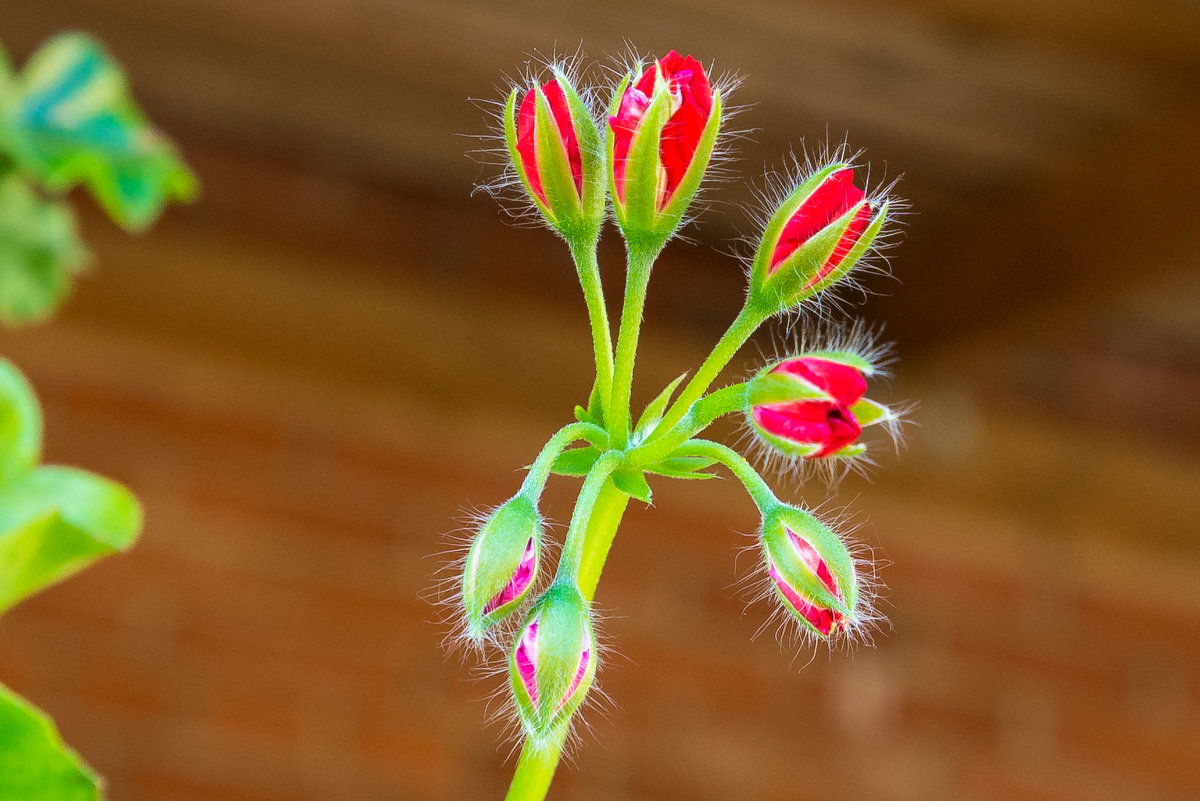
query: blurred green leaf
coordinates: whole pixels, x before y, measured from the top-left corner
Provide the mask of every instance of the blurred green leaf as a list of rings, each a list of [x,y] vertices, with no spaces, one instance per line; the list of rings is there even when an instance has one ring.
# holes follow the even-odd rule
[[[180,158],[173,144],[150,124],[133,100],[123,71],[98,41],[82,33],[64,33],[51,38],[32,55],[20,73],[9,81],[9,90],[0,101],[0,141],[21,170],[42,180],[50,190],[63,191],[82,183],[116,222],[129,230],[142,230],[153,222],[169,201],[193,199],[198,189],[197,180]]]
[[[0,613],[29,595],[80,570],[102,556],[131,547],[141,528],[142,513],[139,503],[130,492],[117,483],[72,467],[38,466],[42,434],[42,416],[31,387],[14,365],[0,358]]]
[[[641,470],[623,468],[615,470],[612,474],[612,481],[619,490],[647,504],[652,503],[652,491]]]
[[[100,801],[102,781],[72,750],[65,746],[53,722],[43,713],[0,684],[0,801]]]
[[[645,466],[644,471],[673,478],[690,479],[708,479],[716,477],[713,473],[700,472],[714,464],[716,460],[706,457],[680,456],[667,458],[655,463]]]
[[[556,474],[570,476],[585,476],[600,456],[601,452],[593,446],[584,446],[563,451],[552,464],[551,471]]]
[[[40,458],[42,435],[42,420],[40,408],[31,386],[22,374],[10,361],[0,358],[0,487],[4,487],[10,478],[29,471],[36,465]]]
[[[89,473],[71,468],[50,466],[38,468],[0,488],[0,613],[23,598],[82,569],[101,557],[131,547],[141,527],[141,508],[135,497],[120,485]]]
[[[70,287],[74,277],[86,267],[88,255],[79,238],[74,214],[66,203],[46,200],[24,179],[14,173],[0,176],[0,323],[13,326],[44,320],[56,309]]]

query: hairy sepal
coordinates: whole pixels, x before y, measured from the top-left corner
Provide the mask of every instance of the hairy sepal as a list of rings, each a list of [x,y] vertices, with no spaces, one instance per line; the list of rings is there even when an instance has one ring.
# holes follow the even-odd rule
[[[504,591],[517,573],[531,541],[534,549],[533,573],[535,577],[540,566],[542,530],[541,518],[533,501],[519,493],[494,512],[480,529],[469,549],[462,576],[461,594],[468,636],[477,641],[493,626],[510,615],[525,599],[534,582],[529,582],[519,594],[493,609],[488,609],[489,603]]]

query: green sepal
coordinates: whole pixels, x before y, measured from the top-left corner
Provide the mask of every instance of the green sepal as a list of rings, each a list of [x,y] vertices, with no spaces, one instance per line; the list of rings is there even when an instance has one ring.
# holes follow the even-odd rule
[[[659,170],[661,166],[659,150],[662,130],[671,116],[671,97],[669,91],[656,90],[631,140],[626,161],[624,202],[619,202],[615,189],[613,195],[618,225],[628,241],[661,243],[665,238],[655,233],[656,227]]]
[[[800,443],[778,437],[764,430],[755,423],[751,415],[750,421],[758,437],[767,445],[785,456],[795,459],[802,459],[812,457],[821,450],[821,444]]]
[[[80,570],[103,556],[128,549],[135,541],[142,525],[142,510],[136,498],[119,484],[83,471],[60,466],[45,466],[9,479],[0,490],[0,613],[23,598]]]
[[[751,266],[751,285],[750,289],[752,297],[762,293],[764,285],[770,277],[769,266],[770,255],[774,250],[789,219],[830,175],[849,166],[845,163],[835,162],[815,172],[785,197],[766,225],[763,232]]]
[[[531,541],[534,555],[533,572],[535,577],[540,566],[542,522],[535,503],[523,494],[518,494],[505,503],[486,520],[473,540],[464,567],[461,583],[461,593],[468,635],[477,640],[492,626],[506,617],[522,604],[533,585],[532,581],[515,597],[492,610],[487,610],[488,603],[506,588],[517,573]]]
[[[555,217],[546,204],[542,202],[532,188],[517,147],[518,137],[516,126],[516,103],[519,92],[514,88],[510,93],[505,104],[503,119],[503,125],[506,144],[509,154],[510,162],[523,185],[527,196],[536,206],[549,223],[553,225]]]
[[[589,397],[588,412],[595,424],[603,428],[605,426],[604,403],[605,399],[601,395],[598,381],[595,381]]]
[[[850,411],[854,416],[860,426],[865,427],[893,420],[896,416],[888,407],[866,398],[863,398],[850,407]]]
[[[764,369],[747,384],[746,398],[745,402],[748,408],[766,404],[783,403],[806,400],[831,401],[832,397],[826,392],[800,376],[784,372],[773,372],[774,366]]]
[[[884,202],[859,239],[833,269],[819,281],[806,288],[804,296],[797,301],[813,296],[842,280],[857,264],[874,242],[888,217],[888,203]],[[856,211],[861,205],[851,211]]]
[[[762,545],[765,557],[791,588],[803,598],[824,608],[835,610],[844,615],[851,616],[857,604],[859,590],[852,557],[844,542],[828,527],[812,515],[795,507],[782,504],[768,512],[763,522]],[[787,529],[806,540],[825,562],[836,587],[840,590],[843,597],[839,600],[809,568],[788,538]],[[777,593],[789,611],[796,611],[777,588]],[[796,618],[807,624],[802,615],[794,614]]]
[[[842,277],[853,267],[849,252],[830,273],[819,281],[813,281],[835,250],[843,235],[850,226],[858,213],[870,201],[864,200],[848,210],[840,217],[816,233],[780,264],[756,286],[752,284],[752,302],[764,312],[773,313],[792,308]],[[865,232],[863,237],[850,252],[855,252],[867,236]],[[763,264],[767,261],[768,252],[763,257]]]
[[[6,486],[14,477],[32,470],[40,460],[41,455],[43,423],[41,410],[31,386],[17,367],[7,360],[0,358],[0,487]]]
[[[703,479],[716,478],[715,474],[702,472],[706,468],[715,464],[717,460],[707,457],[678,456],[667,458],[646,466],[642,468],[647,472],[668,477],[682,479]]]
[[[49,717],[6,687],[0,684],[0,801],[101,801],[103,780],[71,749],[64,744],[56,727]]]
[[[639,418],[635,428],[634,441],[652,432],[662,418],[671,399],[677,387],[687,375],[686,371],[668,384],[653,401],[649,403]]]
[[[0,176],[0,323],[13,327],[43,321],[57,309],[75,279],[87,266],[89,255],[80,238],[74,212],[66,202],[45,199],[21,175],[10,173]]]
[[[860,443],[853,443],[829,454],[829,458],[851,459],[862,455],[867,450],[867,445]]]
[[[34,53],[14,80],[9,94],[0,105],[0,138],[21,170],[41,180],[51,191],[65,191],[82,183],[114,221],[130,230],[143,230],[155,220],[168,202],[193,200],[199,184],[168,139],[151,125],[132,99],[124,73],[99,42],[83,33],[63,33],[48,40]]]
[[[509,656],[510,683],[519,719],[527,735],[537,743],[544,742],[568,722],[583,701],[594,679],[598,658],[597,648],[588,605],[574,585],[556,582],[535,604],[522,631],[518,633]],[[520,675],[516,661],[516,655],[528,627],[534,621],[538,622],[536,677],[537,699],[531,698]],[[569,694],[586,648],[590,650],[587,665],[578,687]]]
[[[602,137],[590,110],[562,70],[555,68],[554,73],[564,93],[573,122],[581,157],[583,184],[580,230],[579,235],[589,243],[597,238],[606,216],[607,184],[603,151]]]
[[[536,109],[534,123],[535,149],[542,188],[546,196],[546,205],[551,211],[550,221],[561,229],[577,225],[581,218],[582,210],[579,196],[574,180],[564,142],[548,100],[539,86],[534,90]]]
[[[598,448],[589,445],[565,450],[557,457],[552,465],[551,470],[554,474],[568,476],[585,476],[602,454]]]
[[[868,377],[874,375],[877,367],[871,362],[859,354],[842,350],[818,350],[816,351],[809,351],[799,354],[799,358],[815,358],[848,366],[856,369]]]
[[[619,468],[613,472],[611,476],[614,485],[622,492],[647,504],[652,504],[652,491],[641,469]]]

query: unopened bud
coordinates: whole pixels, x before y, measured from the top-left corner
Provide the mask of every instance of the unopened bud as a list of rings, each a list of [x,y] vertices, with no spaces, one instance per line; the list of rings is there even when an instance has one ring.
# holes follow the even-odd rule
[[[751,301],[765,316],[789,309],[843,278],[868,251],[887,219],[888,204],[867,197],[854,183],[853,167],[845,164],[832,164],[812,175],[788,195],[773,214],[765,229],[752,265],[750,295]]]
[[[807,512],[788,506],[771,513],[765,521],[761,540],[770,581],[787,611],[820,638],[827,638],[854,621],[859,597],[859,589],[853,560],[846,546],[832,530]]]
[[[886,407],[863,397],[867,389],[866,376],[873,372],[872,365],[861,357],[847,352],[825,351],[786,359],[767,367],[749,382],[747,389],[747,417],[760,439],[773,449],[790,458],[819,459],[828,457],[849,458],[861,454],[866,446],[856,442],[865,426],[896,419],[896,415]]]
[[[531,739],[544,739],[566,724],[581,703],[593,681],[597,663],[594,634],[587,605],[575,586],[556,584],[535,605],[524,628],[518,636],[510,658],[510,678],[517,711],[523,727]]]
[[[533,503],[524,494],[518,494],[494,512],[481,527],[469,550],[462,578],[462,597],[467,625],[467,635],[478,641],[490,627],[506,617],[520,605],[535,582],[538,569],[541,543],[541,520]]]

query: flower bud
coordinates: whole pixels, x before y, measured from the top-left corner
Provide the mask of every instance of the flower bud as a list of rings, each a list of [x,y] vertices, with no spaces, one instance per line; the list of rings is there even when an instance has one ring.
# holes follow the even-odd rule
[[[836,162],[816,172],[787,196],[769,220],[754,258],[751,270],[750,302],[767,315],[791,308],[845,277],[873,244],[887,218],[888,204],[868,199],[863,191],[855,185],[853,167]]]
[[[467,624],[467,635],[478,641],[490,627],[506,617],[520,605],[534,584],[539,564],[541,537],[541,521],[533,502],[519,493],[494,512],[482,526],[471,545],[462,576],[462,598]]]
[[[828,351],[790,358],[767,367],[751,380],[747,387],[747,416],[758,437],[776,451],[791,458],[820,459],[828,457],[852,458],[865,451],[865,445],[856,442],[865,426],[895,419],[895,414],[886,407],[863,397],[867,388],[866,377],[874,371],[869,362],[851,352]]]
[[[586,106],[565,75],[556,71],[556,77],[542,85],[511,92],[506,105],[504,121],[506,141],[513,164],[529,195],[550,224],[568,239],[597,235],[604,218],[604,189],[598,130]]]
[[[573,585],[555,584],[536,604],[524,628],[518,636],[510,658],[510,678],[518,715],[527,734],[534,739],[545,739],[567,722],[581,703],[592,683],[596,668],[595,641],[587,604]]]
[[[785,506],[769,515],[765,521],[761,540],[769,578],[774,589],[787,611],[808,629],[822,638],[827,638],[855,621],[859,590],[853,559],[846,546],[833,531],[810,514],[794,507]]]
[[[610,109],[608,158],[612,197],[617,220],[627,238],[645,236],[664,242],[677,228],[700,183],[711,156],[720,126],[721,96],[712,87],[702,65],[691,56],[683,57],[673,50],[649,68],[635,81],[628,75]]]

